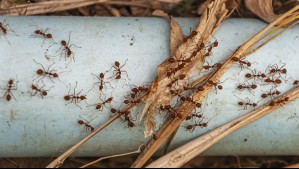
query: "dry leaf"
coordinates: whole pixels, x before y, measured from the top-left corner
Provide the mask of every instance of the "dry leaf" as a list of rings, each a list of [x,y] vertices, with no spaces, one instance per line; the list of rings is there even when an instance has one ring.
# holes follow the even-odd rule
[[[170,93],[170,89],[167,85],[177,80],[180,75],[187,75],[184,79],[180,80],[180,83],[176,86],[178,90],[182,89],[188,82],[189,77],[196,75],[201,72],[204,63],[203,56],[206,52],[206,49],[203,48],[200,52],[197,52],[197,55],[192,59],[191,63],[186,63],[183,69],[176,71],[173,76],[169,77],[167,76],[167,72],[177,67],[176,63],[171,63],[167,60],[158,66],[158,76],[152,83],[150,87],[150,92],[148,97],[145,103],[145,106],[141,116],[141,120],[146,114],[148,116],[145,120],[145,137],[152,135],[154,127],[157,126],[153,118],[156,112],[156,108],[160,107],[162,105],[168,105],[173,96]],[[174,53],[169,57],[178,60],[183,60],[191,57],[193,52],[197,50],[199,43],[206,43],[209,39],[216,31],[227,14],[227,10],[225,6],[225,0],[220,0],[218,1],[213,1],[207,6],[207,10],[203,14],[199,24],[195,30],[197,34],[191,38],[185,43],[182,43]],[[216,11],[214,6],[218,7]]]
[[[152,12],[152,15],[155,16],[164,18],[169,19],[169,15],[164,11],[160,10],[156,10]]]
[[[272,22],[277,19],[280,15],[276,15],[273,10],[272,0],[245,0],[245,4],[247,8],[259,17],[265,21],[269,23]]]

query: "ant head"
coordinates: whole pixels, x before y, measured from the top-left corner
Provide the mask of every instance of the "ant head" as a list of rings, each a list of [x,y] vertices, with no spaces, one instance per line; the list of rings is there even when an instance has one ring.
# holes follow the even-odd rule
[[[34,33],[36,34],[40,34],[43,33],[39,30],[35,30]]]
[[[52,38],[52,34],[46,34],[46,36],[49,40],[50,39]]]
[[[167,75],[169,78],[171,76],[171,72],[167,72],[166,76]]]
[[[115,79],[118,79],[116,80],[121,79],[121,75],[117,75]]]
[[[218,45],[218,41],[216,40],[213,44],[214,47],[217,47]]]
[[[199,108],[201,108],[202,104],[200,103],[196,103],[196,107]]]
[[[280,84],[283,82],[279,79],[277,79],[276,78],[275,83]]]
[[[252,89],[256,89],[257,87],[258,86],[254,84],[252,85],[251,86]]]
[[[36,86],[32,84],[32,89],[35,90],[38,88]]]
[[[170,58],[168,61],[171,63],[174,63],[175,61],[175,59],[174,58]]]
[[[97,105],[96,108],[97,110],[101,109],[102,105]]]
[[[120,66],[120,63],[117,61],[115,61],[115,66],[118,67]]]
[[[269,105],[271,106],[275,106],[276,102],[275,101],[271,101]]]
[[[78,120],[78,124],[82,125],[85,124],[83,120]]]
[[[136,95],[132,93],[130,96],[133,100],[136,96]]]
[[[236,57],[233,57],[232,60],[236,62],[240,60]]]
[[[193,129],[193,125],[189,125],[185,128],[188,130],[192,130]]]
[[[48,92],[47,94],[47,91],[42,91],[42,95],[45,96],[47,96]]]
[[[11,100],[11,95],[9,93],[6,97],[6,100],[9,101]]]
[[[289,99],[289,97],[285,97],[284,100],[284,101],[288,101]]]
[[[195,36],[199,33],[196,31],[192,31],[191,35],[194,36]]]
[[[65,96],[64,99],[68,101],[71,99],[71,96]]]
[[[179,77],[180,80],[182,80],[187,76],[185,74],[181,74]]]
[[[271,83],[271,79],[267,78],[266,80],[265,78],[265,82],[269,83],[270,81]]]
[[[160,108],[161,111],[164,111],[165,109],[165,107],[161,105]]]
[[[275,93],[276,95],[280,95],[281,93],[281,92],[277,90]]]
[[[164,106],[166,110],[168,110],[172,108],[170,105],[166,105]]]
[[[204,65],[203,68],[207,70],[208,68],[209,70],[210,66]]]
[[[248,73],[244,76],[247,78],[251,78],[253,76],[249,73]]]
[[[242,106],[244,105],[244,102],[238,102],[239,105]]]
[[[211,80],[208,80],[209,85],[210,84],[214,84],[215,83]]]
[[[104,73],[100,73],[99,77],[102,79],[104,78]]]
[[[271,73],[275,73],[277,71],[275,69],[271,69],[270,72]]]
[[[182,102],[186,101],[186,99],[183,95],[181,98],[180,96],[181,101],[184,101]]]
[[[223,89],[223,86],[222,85],[218,85],[218,89],[221,90]]]
[[[188,121],[192,119],[192,116],[190,115],[188,115],[185,120]]]
[[[42,69],[38,69],[36,73],[39,75],[45,74],[44,73],[44,71]]]
[[[62,40],[61,43],[62,46],[66,46],[67,45],[66,41]]]
[[[107,101],[109,102],[113,101],[113,97],[110,97],[110,99],[109,97]]]
[[[113,108],[111,108],[111,113],[113,113],[113,114],[117,112],[117,110]]]
[[[102,91],[104,87],[105,86],[100,85],[99,88],[100,91]]]
[[[135,127],[135,124],[134,123],[130,121],[129,123],[128,121],[128,125],[130,128]]]
[[[251,67],[251,63],[249,62],[247,62],[247,66],[250,67]]]
[[[58,78],[60,76],[56,73],[54,73],[53,76],[54,78]]]
[[[255,103],[252,104],[254,108],[255,107],[258,105]]]
[[[132,90],[134,93],[138,93],[139,91],[139,89],[137,88],[133,88]]]
[[[124,103],[125,104],[129,104],[131,102],[129,100],[125,100]]]
[[[264,78],[267,76],[263,73],[262,75],[261,73],[261,77]]]
[[[261,97],[263,98],[267,98],[269,96],[266,94],[262,94]]]
[[[297,85],[299,82],[298,80],[295,80],[293,84],[293,85]]]
[[[90,127],[91,132],[93,132],[94,131],[94,127]]]
[[[203,123],[202,126],[203,127],[207,127],[209,125],[207,123]]]
[[[123,112],[127,117],[130,113],[130,111],[125,111]]]
[[[176,92],[174,90],[170,90],[170,92],[172,95],[176,95]]]
[[[203,86],[199,86],[198,89],[198,91],[204,91],[205,90]]]
[[[80,100],[86,100],[88,98],[85,96],[80,96]]]
[[[282,71],[282,73],[286,74],[287,73],[287,69],[284,68]]]
[[[10,79],[8,83],[10,85],[12,85],[14,82],[14,80]]]

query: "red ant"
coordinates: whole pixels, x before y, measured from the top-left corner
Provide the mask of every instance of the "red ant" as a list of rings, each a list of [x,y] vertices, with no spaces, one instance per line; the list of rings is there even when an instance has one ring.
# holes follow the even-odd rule
[[[117,113],[123,116],[124,116],[125,119],[124,122],[128,122],[128,124],[127,124],[129,128],[131,128],[135,127],[135,124],[134,124],[132,119],[131,118],[130,113],[132,112],[128,111],[121,111],[118,109],[119,110],[112,108],[111,108],[110,112],[114,114]]]
[[[92,132],[94,131],[94,127],[93,127],[86,122],[85,122],[82,120],[78,120],[78,124],[80,125],[84,125],[85,131],[89,131],[88,130]]]
[[[197,35],[199,33],[196,31],[192,31],[189,36],[185,37],[183,40],[184,44],[185,43],[190,39]],[[191,31],[191,30],[190,29],[190,31]]]
[[[2,33],[8,42],[10,45],[10,43],[7,38],[6,36],[7,34],[7,30],[8,32],[7,28],[9,28],[11,32],[12,32],[16,35],[18,36],[15,32],[9,25],[9,24],[6,23],[6,19],[2,22],[0,22],[0,29]]]
[[[237,89],[241,90],[239,91],[244,91],[246,89],[251,93],[253,92],[251,91],[257,88],[257,85],[256,84],[246,85],[244,82],[243,84],[239,84],[237,87]]]
[[[281,106],[287,102],[289,101],[289,97],[285,97],[285,98],[275,101],[272,101],[268,104],[271,106],[276,106],[276,104],[280,104]]]
[[[214,86],[215,89],[217,94],[217,89],[222,90],[223,88],[223,86],[219,84],[221,83],[219,82],[213,82],[212,80],[208,80],[208,84]],[[223,83],[223,82],[222,81],[222,83]]]
[[[38,29],[34,31],[34,35],[36,36],[40,35],[41,36],[45,39],[44,40],[41,46],[43,46],[44,42],[48,39],[52,40],[54,43],[53,37],[51,33],[46,33],[49,29],[48,28],[44,31],[40,29]]]
[[[193,113],[189,115],[188,115],[186,119],[184,120],[189,121],[193,121],[195,117],[196,118],[201,119],[203,116],[203,114],[199,113]]]
[[[176,82],[177,84],[179,80],[184,80],[186,76],[185,74],[181,74],[179,77],[170,82],[167,86],[167,87],[171,88]]]
[[[76,83],[76,87],[75,85],[74,91],[72,95],[70,95],[71,88],[71,84],[70,87],[68,94],[69,95],[64,96],[64,99],[67,101],[71,101],[65,105],[67,105],[71,103],[75,102],[75,105],[81,109],[83,109],[77,104],[81,102],[81,101],[85,101],[86,102],[85,100],[87,99],[86,95],[89,91],[83,95],[79,95],[82,93],[83,89],[78,93],[76,95],[77,81]]]
[[[122,68],[126,65],[127,59],[123,65],[119,65],[121,64],[117,61],[115,61],[114,65],[111,67],[110,72],[112,68],[116,69],[113,71],[113,76],[109,78],[112,79],[110,78],[115,78],[117,80],[121,79],[121,77],[122,73],[126,73],[127,76],[130,81],[130,78],[128,76],[127,71],[126,71],[120,69]]]
[[[208,122],[202,123],[203,119],[199,122],[191,125],[186,126],[186,131],[190,131],[192,133],[195,129],[197,127],[205,128],[208,127]]]
[[[57,70],[50,70],[50,67],[54,65],[55,63],[55,62],[49,66],[47,70],[44,67],[41,63],[39,63],[33,59],[34,62],[38,64],[43,68],[41,69],[39,69],[35,72],[40,76],[42,76],[42,78],[37,81],[39,81],[43,79],[47,76],[48,76],[53,83],[55,83],[52,79],[52,78],[56,78],[57,79],[61,82],[64,83],[59,79],[59,75],[58,73],[54,73],[52,72]],[[60,74],[63,73],[62,71]],[[38,76],[37,78],[39,78]]]
[[[9,88],[3,89],[1,90],[6,90],[6,91],[2,98],[4,98],[5,97],[7,101],[10,101],[12,97],[16,100],[11,91],[12,90],[17,90],[12,88],[16,87],[15,83],[14,85],[14,80],[10,79],[7,84],[7,87]]]
[[[102,102],[100,103],[95,104],[96,106],[96,110],[102,111],[104,107],[104,105],[107,109],[106,105],[111,103],[113,101],[113,97],[109,97],[108,99],[104,100],[103,100],[100,98]],[[92,106],[94,106],[93,104]]]
[[[271,91],[267,93],[263,93],[261,96],[261,98],[265,99],[266,98],[270,96],[271,98],[276,95],[277,95],[277,96],[281,94],[281,92],[277,90],[273,91],[274,92]]]
[[[240,59],[236,57],[234,57],[233,56],[232,61],[239,63],[241,70],[245,67],[243,66],[251,67],[251,62],[247,61],[243,60],[245,59]]]
[[[43,98],[43,97],[48,95],[48,92],[51,88],[48,90],[43,90],[44,86],[45,88],[45,83],[42,87],[38,88],[38,86],[33,84],[31,85],[32,91],[33,92],[35,93],[31,93],[31,96],[35,96],[38,92],[40,94],[42,98]]]
[[[263,81],[266,82],[268,84],[272,83],[273,84],[276,86],[282,83],[282,80],[278,79],[275,79],[271,78],[273,79],[268,78]]]
[[[112,88],[111,84],[109,83],[111,82],[106,82],[104,81],[105,75],[104,73],[100,73],[99,76],[98,76],[94,74],[91,75],[93,75],[100,81],[98,82],[97,82],[93,85],[98,84],[99,84],[99,90],[101,93],[104,88],[105,84],[109,84],[111,87]]]
[[[176,118],[177,117],[182,118],[182,117],[181,113],[180,113],[175,110],[175,108],[174,108],[170,105],[166,105],[164,106],[160,106],[160,110],[163,111],[167,111],[171,118]]]
[[[64,52],[65,56],[65,60],[68,58],[74,59],[73,60],[75,63],[75,59],[73,51],[71,49],[72,46],[74,46],[78,48],[82,48],[73,44],[70,45],[70,41],[71,31],[69,34],[69,39],[67,43],[64,39],[63,41],[62,39],[61,44],[62,45],[60,49],[58,51],[62,48],[64,48],[62,51],[60,59],[60,61],[64,50],[65,54]],[[71,62],[70,60],[69,64]]]
[[[265,73],[258,72],[257,74],[256,70],[255,70],[253,71],[251,72],[253,73],[249,73],[245,74],[245,76],[247,79],[251,79],[254,78],[254,80],[258,79],[262,80],[266,78],[267,76],[266,77]]]
[[[136,99],[135,97],[137,96],[134,94],[130,94],[130,96],[125,96],[126,100],[125,99],[123,103],[126,104],[137,104],[141,103],[141,99]]]
[[[238,102],[238,103],[239,106],[243,106],[245,108],[242,110],[247,110],[248,105],[249,106],[253,108],[254,108],[259,104],[257,103],[251,103],[248,97],[246,101],[245,101],[239,98],[241,101]]]
[[[207,61],[207,65],[203,65],[203,68],[206,70],[212,69],[216,69],[216,70],[221,68],[223,64],[221,63],[217,63],[213,65],[210,65]]]
[[[185,102],[186,101],[191,103],[194,104],[197,108],[201,108],[202,104],[200,103],[195,102],[191,97],[189,97],[179,96],[181,100],[181,101]]]
[[[269,70],[269,74],[273,75],[278,74],[281,76],[281,74],[285,74],[286,76],[287,72],[287,69],[283,67],[287,64],[284,64],[279,68],[277,64],[273,65],[269,65],[267,69],[271,69]]]
[[[184,62],[180,64],[176,67],[177,68],[172,69],[166,73],[166,75],[168,78],[172,78],[170,77],[175,74],[177,72],[185,67],[185,63]]]

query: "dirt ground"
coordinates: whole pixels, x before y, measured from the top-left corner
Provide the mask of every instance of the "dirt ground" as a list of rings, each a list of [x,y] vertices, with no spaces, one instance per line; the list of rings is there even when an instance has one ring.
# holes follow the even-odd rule
[[[68,15],[79,16],[152,16],[153,11],[159,9],[174,16],[185,17],[196,17],[200,16],[200,8],[204,1],[188,0],[184,0],[180,4],[174,3],[148,3],[150,7],[147,8],[143,6],[134,4],[133,1],[125,5],[119,4],[112,5],[104,4],[99,4],[72,9],[59,11],[52,13],[41,13],[37,15],[47,15],[64,16]],[[228,167],[240,168],[255,167],[276,168],[285,167],[299,162],[299,156],[280,156],[272,157],[274,156],[241,157],[234,156],[222,157],[203,157],[199,156],[194,159],[185,165],[184,168],[206,167],[210,168],[221,167],[229,168]],[[28,168],[44,167],[48,165],[54,158],[4,158],[0,160],[0,167],[3,168],[17,168],[30,167]],[[128,167],[133,163],[137,156],[132,156],[128,157],[105,160],[91,167],[99,168],[106,167],[110,168],[113,167],[117,168]],[[244,4],[243,0],[233,0],[237,5],[237,10],[230,16],[232,17],[247,18],[256,17],[255,14],[248,10]],[[273,0],[273,9],[275,13],[283,13],[292,7],[297,0]],[[64,168],[77,167],[95,159],[96,158],[69,158],[62,167]],[[6,7],[12,7],[23,4],[36,3],[41,2],[41,0],[29,1],[25,0],[19,1],[12,1],[2,0],[0,5],[1,5],[0,11]]]

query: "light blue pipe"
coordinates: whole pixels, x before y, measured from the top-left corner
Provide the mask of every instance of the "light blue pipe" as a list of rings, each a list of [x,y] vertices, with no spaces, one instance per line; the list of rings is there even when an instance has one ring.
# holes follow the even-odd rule
[[[123,69],[127,71],[130,80],[123,74],[124,80],[111,82],[112,89],[108,83],[103,99],[113,96],[116,102],[112,103],[113,107],[118,108],[123,100],[122,98],[130,89],[129,84],[141,85],[152,81],[157,75],[157,66],[169,56],[169,25],[167,21],[157,18],[124,18],[40,17],[6,17],[0,16],[0,22],[5,19],[16,34],[9,31],[6,36],[0,35],[0,87],[5,89],[9,78],[19,82],[12,92],[15,98],[8,102],[4,98],[0,99],[0,157],[52,157],[60,154],[89,134],[76,122],[80,119],[92,120],[89,124],[96,127],[104,124],[112,115],[106,107],[103,112],[95,111],[95,107],[88,107],[84,101],[78,104],[82,109],[74,104],[65,105],[64,96],[68,94],[70,83],[73,91],[76,82],[78,82],[77,92],[83,89],[87,94],[87,102],[91,104],[96,103],[100,94],[96,89],[89,91],[97,80],[91,73],[97,74],[109,70],[116,60],[123,64],[128,59]],[[265,117],[232,134],[205,152],[204,155],[299,155],[299,142],[298,101],[295,101]],[[223,85],[224,89],[215,93],[211,92],[204,103],[205,121],[210,123],[208,128],[196,129],[192,134],[184,128],[188,123],[183,124],[175,138],[172,147],[181,145],[214,128],[251,110],[240,110],[237,96],[245,100],[248,96],[252,100],[259,101],[262,91],[268,91],[271,87],[259,85],[254,95],[246,91],[238,92],[235,87],[244,80],[244,74],[251,71],[245,69],[241,73],[237,64],[225,74],[221,81],[228,79]],[[289,90],[292,86],[292,81],[299,78],[298,54],[299,34],[299,26],[289,30],[252,55],[247,58],[253,63],[252,67],[264,72],[268,65],[281,62],[286,63],[288,84],[283,84],[278,89],[282,92]],[[138,149],[139,145],[147,142],[143,135],[144,128],[140,125],[130,130],[126,124],[118,120],[81,147],[74,155],[79,156],[102,156],[127,152]],[[267,25],[259,20],[228,19],[220,28],[215,37],[219,42],[219,46],[214,50],[211,60],[215,63],[225,58],[236,48]],[[55,84],[47,78],[41,79],[46,85],[45,89],[51,88],[43,100],[40,95],[31,96],[31,85],[37,76],[35,71],[42,66],[35,63],[33,59],[47,67],[55,62],[52,68],[64,73],[60,74],[60,80],[54,79]],[[67,40],[71,31],[70,44],[74,44],[82,48],[71,47],[75,55],[75,62],[71,61],[69,65],[65,67],[69,62],[69,57],[66,62],[63,56],[60,61],[60,40]],[[48,29],[57,45],[47,39],[43,44],[43,38],[31,36],[36,29]],[[195,26],[197,19],[178,19],[187,35],[191,27]],[[135,108],[133,114],[140,112],[141,108]],[[0,96],[4,95],[5,90],[0,90]],[[156,119],[164,119],[157,116]]]

